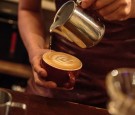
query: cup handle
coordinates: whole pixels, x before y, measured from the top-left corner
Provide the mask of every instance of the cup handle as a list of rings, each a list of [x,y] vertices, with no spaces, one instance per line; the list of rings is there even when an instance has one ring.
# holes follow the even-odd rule
[[[75,83],[75,78],[72,72],[69,72],[69,77],[70,81],[69,82],[74,85]]]
[[[75,79],[76,79],[72,72],[67,73],[69,74],[69,78],[68,87],[72,89],[73,89],[75,83]]]
[[[75,78],[72,72],[68,72],[69,80],[68,82],[64,84],[64,89],[71,90],[73,89],[75,82]]]

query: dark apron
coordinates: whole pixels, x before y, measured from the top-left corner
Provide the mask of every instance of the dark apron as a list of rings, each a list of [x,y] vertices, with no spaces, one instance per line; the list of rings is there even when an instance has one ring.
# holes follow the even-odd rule
[[[106,27],[106,32],[104,36],[104,37],[100,43],[93,47],[88,49],[82,49],[58,35],[54,34],[53,36],[52,45],[52,49],[59,51],[65,52],[73,55],[77,57],[82,61],[83,65],[82,71],[81,71],[80,75],[77,80],[74,89],[70,91],[64,91],[52,89],[39,89],[39,87],[34,89],[35,86],[34,81],[32,86],[33,92],[33,93],[37,94],[38,90],[42,91],[41,95],[55,98],[65,100],[91,105],[101,107],[105,107],[107,103],[108,99],[108,97],[106,91],[105,81],[107,73],[116,68],[127,67],[135,68],[135,19],[131,19],[126,21],[120,22],[109,22],[102,20]],[[56,0],[56,2],[59,2],[57,8],[61,5],[64,0]]]

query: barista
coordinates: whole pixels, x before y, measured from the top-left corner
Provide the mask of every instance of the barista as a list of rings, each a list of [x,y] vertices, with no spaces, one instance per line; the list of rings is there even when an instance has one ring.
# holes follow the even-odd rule
[[[108,99],[106,92],[105,82],[106,74],[113,69],[121,67],[135,67],[135,46],[134,48],[135,40],[135,12],[134,8],[135,0],[86,0],[82,0],[82,8],[85,8],[87,12],[91,12],[92,10],[102,17],[101,21],[105,24],[106,28],[105,34],[103,38],[100,43],[93,47],[89,48],[81,48],[67,40],[62,38],[62,36],[56,35],[53,36],[53,45],[52,49],[58,51],[65,52],[74,55],[82,61],[83,65],[80,75],[77,79],[74,89],[70,91],[59,90],[55,89],[56,85],[52,82],[48,82],[44,80],[43,81],[44,77],[48,77],[46,71],[41,67],[40,62],[41,58],[44,53],[50,51],[45,47],[46,41],[45,43],[46,36],[44,33],[44,29],[43,25],[44,21],[42,16],[41,7],[41,0],[19,0],[19,28],[22,39],[27,50],[29,55],[29,59],[33,70],[33,78],[30,78],[28,85],[29,86],[28,93],[31,93],[48,97],[53,98],[75,102],[85,104],[101,107],[106,107]],[[68,0],[55,0],[57,9]]]

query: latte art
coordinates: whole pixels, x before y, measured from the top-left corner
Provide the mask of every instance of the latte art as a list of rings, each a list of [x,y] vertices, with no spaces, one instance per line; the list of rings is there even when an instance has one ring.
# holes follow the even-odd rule
[[[69,54],[61,52],[49,51],[51,52],[48,52],[43,55],[43,59],[46,64],[47,62],[47,64],[52,66],[58,69],[67,70],[72,70],[70,71],[74,70],[77,70],[81,68],[82,66],[82,65],[81,61],[77,58]]]
[[[62,64],[66,65],[69,64],[67,65],[72,65],[74,62],[75,61],[67,56],[63,55],[56,55],[51,58],[55,61],[55,63],[61,64],[64,65]]]

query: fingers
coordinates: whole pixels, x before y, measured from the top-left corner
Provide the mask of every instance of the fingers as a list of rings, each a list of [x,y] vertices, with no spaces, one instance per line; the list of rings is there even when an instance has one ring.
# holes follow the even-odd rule
[[[31,64],[32,64],[32,67],[35,72],[40,76],[46,77],[47,75],[47,73],[45,69],[41,67],[41,63],[39,62],[41,62],[41,58],[37,57],[35,58],[34,58]]]
[[[83,7],[81,8],[87,8],[91,6],[96,0],[82,0],[81,6]]]
[[[117,0],[119,1],[116,0],[116,1],[112,3],[112,4],[105,7],[99,10],[99,14],[103,16],[104,18],[104,19],[112,21],[110,20],[124,20],[128,18],[130,14],[131,10],[131,3],[127,2],[126,2],[123,0]]]
[[[110,4],[116,0],[82,0],[81,6],[83,7],[81,8],[87,8],[92,6],[93,8],[98,9],[102,8],[108,5],[109,4]]]
[[[110,20],[124,20],[130,17],[131,17],[131,13],[133,12],[132,9],[132,0],[82,0],[82,5],[81,3],[82,8],[88,8],[88,7],[98,12],[104,19],[112,21]]]
[[[38,64],[35,64],[33,67],[34,71],[40,76],[45,77],[47,76],[47,73],[45,69],[44,68],[40,68],[42,67]]]
[[[123,8],[122,7],[118,9],[111,13],[111,14],[104,16],[104,19],[112,21],[113,20],[117,20],[122,21],[127,19],[128,17],[124,10],[122,10]],[[116,14],[117,14],[117,15],[116,16]]]
[[[96,1],[93,5],[94,10],[95,9],[98,9],[103,8],[111,4],[117,0],[96,0]]]
[[[41,68],[40,61],[38,60],[34,60],[33,63],[33,70],[35,83],[39,85],[40,86],[50,88],[56,88],[57,87],[56,83],[55,83],[51,81],[47,81],[46,82],[45,77],[47,77],[47,73],[45,69],[43,68]]]
[[[34,77],[35,83],[39,85],[40,86],[50,88],[56,88],[57,86],[58,85],[54,82],[50,81],[46,81],[44,78],[44,77],[39,76],[35,71],[34,73]]]
[[[118,9],[119,9],[120,6],[119,5],[117,2],[114,2],[110,5],[105,6],[102,8],[101,9],[99,5],[100,10],[99,8],[98,13],[104,17],[105,16],[110,14],[114,12]]]

